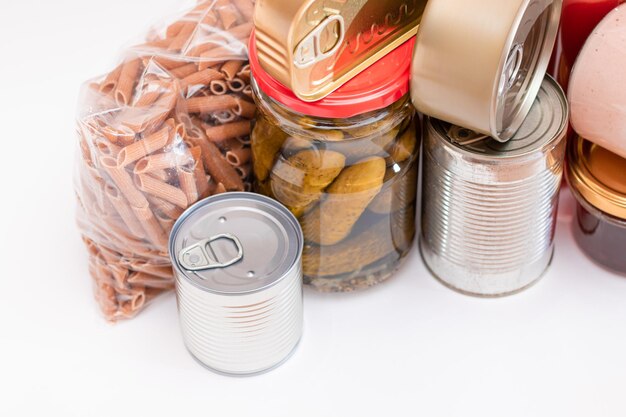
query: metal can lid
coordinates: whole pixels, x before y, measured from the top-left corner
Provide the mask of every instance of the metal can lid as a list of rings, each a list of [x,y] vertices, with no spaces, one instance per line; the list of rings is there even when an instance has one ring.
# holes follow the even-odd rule
[[[482,133],[502,142],[509,140],[516,134],[531,108],[546,72],[558,30],[562,0],[437,0],[428,3],[419,30],[412,68],[412,98],[417,109],[430,116]]]
[[[299,264],[303,247],[302,231],[295,217],[284,207],[275,201],[260,195],[248,193],[227,193],[208,198],[198,203],[187,210],[174,225],[169,242],[170,257],[176,271],[187,280],[205,291],[226,295],[236,295],[252,293],[271,287],[285,277]]]
[[[410,60],[414,44],[414,39],[409,40],[375,63],[328,96],[318,101],[310,102],[299,99],[294,92],[269,75],[261,66],[258,59],[254,31],[249,44],[251,70],[255,83],[266,95],[294,111],[304,115],[325,118],[347,118],[388,107],[404,97],[409,91],[410,67]]]
[[[626,175],[626,159],[603,148],[579,136],[568,145],[568,181],[573,190],[579,194],[590,204],[603,212],[618,218],[626,220]]]
[[[348,0],[259,0],[255,9],[254,21],[256,37],[257,59],[268,74],[290,90],[301,100],[310,102],[321,100],[404,43],[415,36],[427,0]]]
[[[565,94],[561,88],[550,76],[546,76],[532,107],[526,119],[512,139],[504,143],[480,133],[442,121],[431,119],[433,126],[441,136],[454,146],[464,151],[477,155],[481,155],[490,159],[497,158],[513,158],[535,152],[549,146],[564,135],[567,127],[569,111]]]

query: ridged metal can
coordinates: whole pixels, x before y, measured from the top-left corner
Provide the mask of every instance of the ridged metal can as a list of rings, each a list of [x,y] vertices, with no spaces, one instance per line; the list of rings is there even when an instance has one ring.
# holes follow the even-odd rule
[[[424,114],[482,133],[502,142],[511,139],[519,129],[531,108],[546,72],[558,31],[562,0],[436,0],[428,2],[420,24],[412,66],[412,98],[417,109]]]
[[[170,239],[170,253],[176,276],[176,289],[180,323],[185,345],[195,359],[212,370],[229,375],[252,375],[272,369],[286,360],[295,349],[301,337],[303,321],[302,276],[302,262],[303,238],[301,229],[295,217],[279,203],[263,196],[246,193],[228,193],[209,198],[191,207],[175,224]]]
[[[550,264],[553,254],[558,198],[563,172],[565,152],[565,140],[569,110],[563,91],[553,79],[546,77],[528,116],[518,132],[508,143],[502,143],[481,134],[431,118],[427,120],[424,150],[424,171],[422,228],[420,247],[425,262],[433,274],[446,285],[463,293],[482,296],[499,296],[515,293],[531,285],[541,277]]]

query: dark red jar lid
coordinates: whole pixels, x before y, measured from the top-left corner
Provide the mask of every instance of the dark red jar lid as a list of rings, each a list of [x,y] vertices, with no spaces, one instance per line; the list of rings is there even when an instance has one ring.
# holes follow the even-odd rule
[[[265,94],[294,111],[305,115],[326,118],[347,118],[372,111],[386,108],[399,100],[409,92],[410,68],[415,39],[411,39],[400,46],[325,98],[314,102],[307,102],[300,99],[289,89],[269,75],[260,65],[257,55],[255,35],[253,31],[249,45],[251,71],[258,86]]]

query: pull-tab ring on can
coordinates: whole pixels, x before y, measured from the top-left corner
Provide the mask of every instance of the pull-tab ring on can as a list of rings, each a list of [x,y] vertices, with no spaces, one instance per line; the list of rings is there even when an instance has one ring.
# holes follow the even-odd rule
[[[240,240],[235,236],[231,234],[220,234],[199,242],[182,250],[179,254],[179,260],[181,267],[190,272],[221,268],[225,268],[233,265],[243,259],[243,249]],[[237,250],[237,255],[226,261],[220,261],[211,244],[220,240],[229,240],[234,244]]]
[[[439,0],[429,2],[424,13],[417,38],[412,71],[412,99],[418,110],[432,117],[482,133],[502,142],[508,141],[516,134],[529,112],[543,81],[557,34],[562,4],[562,0]]]

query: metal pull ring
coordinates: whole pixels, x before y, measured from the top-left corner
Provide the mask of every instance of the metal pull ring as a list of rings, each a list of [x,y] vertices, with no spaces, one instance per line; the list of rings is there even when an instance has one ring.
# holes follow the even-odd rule
[[[243,249],[240,241],[236,236],[229,234],[220,234],[199,242],[182,250],[179,254],[178,259],[181,266],[185,269],[192,272],[212,269],[225,268],[237,263],[243,259]],[[224,239],[233,242],[237,249],[237,255],[233,258],[227,261],[220,261],[211,246],[211,243]]]
[[[295,59],[294,64],[296,68],[303,69],[322,61],[335,54],[341,46],[345,37],[345,24],[343,16],[339,15],[333,15],[325,19],[325,20],[299,43],[295,50]],[[324,30],[336,30],[337,39],[332,40],[332,44],[326,46],[322,42],[322,35]]]

